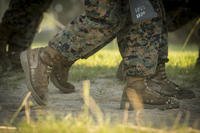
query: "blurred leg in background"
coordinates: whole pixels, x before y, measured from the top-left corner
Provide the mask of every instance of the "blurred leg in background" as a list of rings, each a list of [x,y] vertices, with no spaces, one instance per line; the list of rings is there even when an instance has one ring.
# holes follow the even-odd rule
[[[48,9],[50,5],[52,0],[11,0],[9,4],[9,8],[6,11],[4,15],[0,24],[0,60],[1,58],[0,67],[0,73],[5,72],[11,70],[18,70],[21,68],[19,56],[20,52],[30,47],[30,45],[31,45],[38,28],[41,22],[43,17],[43,13]]]

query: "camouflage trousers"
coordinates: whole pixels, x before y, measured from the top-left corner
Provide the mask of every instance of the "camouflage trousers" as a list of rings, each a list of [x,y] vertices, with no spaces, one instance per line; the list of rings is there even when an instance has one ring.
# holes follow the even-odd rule
[[[2,21],[0,25],[0,44],[1,48],[0,52],[5,52],[5,45],[9,44],[9,49],[19,49],[19,51],[21,51],[28,48],[31,44],[33,40],[34,36],[37,31],[37,29],[43,17],[43,12],[47,10],[50,5],[52,0],[11,0],[9,4],[9,8],[6,11],[2,19]]]
[[[131,20],[128,2],[128,0],[85,0],[85,13],[79,16],[72,21],[65,29],[61,31],[49,42],[49,46],[57,50],[70,61],[75,61],[81,58],[86,58],[99,50],[112,40],[117,37],[121,54],[124,61],[126,75],[131,76],[146,76],[154,74],[157,65],[159,44],[161,43],[163,30],[163,21],[164,13],[163,9],[162,4],[159,0],[151,0],[152,4],[160,16],[151,20],[135,24]]]

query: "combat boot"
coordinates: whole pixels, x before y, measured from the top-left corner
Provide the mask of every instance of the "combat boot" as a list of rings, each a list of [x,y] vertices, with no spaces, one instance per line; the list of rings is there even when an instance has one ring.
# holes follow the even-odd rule
[[[60,63],[54,67],[50,76],[50,78],[52,82],[56,87],[57,88],[62,92],[65,93],[70,93],[75,92],[75,88],[73,84],[72,86],[72,84],[68,82],[68,76],[69,70],[71,66],[74,63],[67,63],[67,65],[66,65],[62,62]]]
[[[195,95],[193,91],[188,90],[180,88],[178,85],[168,79],[167,74],[166,76],[165,64],[160,64],[157,66],[157,70],[155,75],[151,77],[150,77],[149,81],[152,81],[148,84],[151,86],[154,86],[154,84],[158,84],[162,87],[160,89],[154,88],[155,91],[162,95],[171,97],[175,97],[179,99],[190,99],[195,97]]]
[[[31,91],[34,98],[36,102],[40,105],[46,105],[47,93],[48,91],[49,77],[54,67],[58,65],[62,62],[66,62],[66,64],[69,62],[66,58],[62,56],[59,52],[54,49],[50,47],[44,47],[46,48],[41,48],[30,50],[30,49],[23,52],[22,53],[20,57],[22,66],[25,73],[27,86],[30,91]]]
[[[150,88],[146,79],[142,78],[131,77],[127,77],[127,84],[125,88],[124,89],[122,96],[120,108],[123,109],[127,108],[127,102],[129,105],[129,110],[138,109],[150,109],[157,108],[163,110],[168,109],[172,109],[180,107],[178,101],[174,98],[165,97],[161,95],[155,91],[151,88]],[[154,87],[153,85],[152,87]],[[156,85],[155,87],[157,87]]]
[[[116,75],[117,79],[119,79],[121,81],[125,81],[126,80],[126,76],[124,72],[124,66],[123,59],[120,63],[118,68],[117,71]]]

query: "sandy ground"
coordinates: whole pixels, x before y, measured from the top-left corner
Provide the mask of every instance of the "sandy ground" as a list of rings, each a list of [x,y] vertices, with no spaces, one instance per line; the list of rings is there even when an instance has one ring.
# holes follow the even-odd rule
[[[179,109],[175,109],[171,110],[161,111],[157,109],[147,110],[143,110],[140,115],[140,123],[150,126],[160,127],[165,125],[169,126],[174,125],[174,120],[178,121],[180,119],[180,123],[184,123],[196,128],[200,128],[200,86],[196,84],[183,83],[183,85],[187,86],[187,89],[191,89],[196,93],[196,98],[188,100],[180,100],[181,106]],[[121,121],[124,119],[124,111],[119,109],[119,105],[123,87],[124,85],[123,83],[114,78],[101,78],[97,79],[91,79],[91,95],[99,106],[104,114],[105,118],[110,118],[112,122]],[[55,115],[59,118],[63,117],[70,113],[76,115],[83,111],[83,106],[84,102],[82,96],[82,81],[78,81],[73,83],[76,88],[76,92],[71,94],[63,94],[56,88],[50,82],[49,88],[49,92],[48,103],[47,107],[42,108],[34,107],[31,112],[31,117],[33,118],[37,116],[36,114],[43,115],[50,114],[50,113]],[[7,75],[6,78],[0,78],[0,122],[4,123],[8,122],[16,110],[22,100],[27,93],[26,85],[23,74],[18,73],[13,76],[13,74]],[[128,111],[128,121],[132,123],[136,123],[137,119],[135,111]],[[172,79],[181,84],[181,76]],[[18,119],[20,120],[24,115],[23,110],[19,115]]]

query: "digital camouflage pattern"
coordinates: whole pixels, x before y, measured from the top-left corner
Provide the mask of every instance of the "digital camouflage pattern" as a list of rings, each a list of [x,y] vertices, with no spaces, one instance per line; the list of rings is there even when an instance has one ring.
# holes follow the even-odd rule
[[[164,25],[162,29],[162,34],[161,36],[162,40],[159,45],[158,53],[159,55],[158,60],[158,64],[162,64],[167,63],[169,59],[168,58],[168,31],[171,32],[175,31],[179,29],[188,23],[196,19],[199,19],[199,14],[195,12],[194,13],[191,9],[182,7],[180,6],[181,7],[177,7],[174,9],[173,10],[169,9],[166,10],[166,17],[163,17],[164,22],[163,20]],[[120,44],[122,42],[118,42],[119,48],[120,46],[123,50],[124,43]],[[123,67],[122,64],[124,63],[121,63],[121,67]],[[198,58],[197,63],[198,61],[200,62]],[[121,53],[122,55],[122,50]],[[199,57],[200,59],[200,56]]]
[[[60,32],[49,42],[49,46],[57,50],[70,61],[74,62],[75,61],[81,58],[86,58],[94,53],[104,46],[114,38],[117,37],[119,42],[122,47],[119,47],[124,61],[126,74],[132,76],[145,76],[149,75],[154,74],[157,65],[159,44],[161,43],[163,22],[163,18],[164,16],[162,4],[159,0],[151,0],[152,4],[160,16],[149,21],[145,21],[141,23],[133,24],[131,20],[128,2],[123,0],[85,0],[85,8],[86,12],[73,20],[66,28]]]

